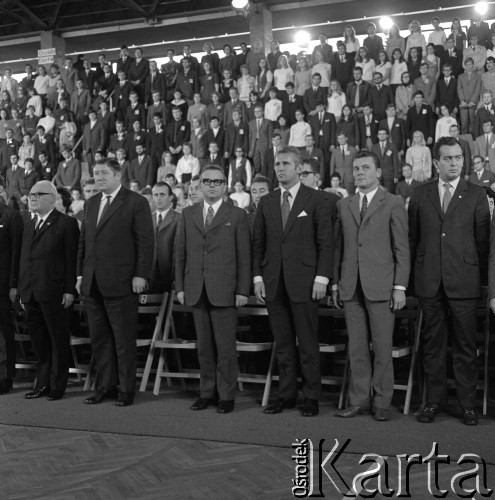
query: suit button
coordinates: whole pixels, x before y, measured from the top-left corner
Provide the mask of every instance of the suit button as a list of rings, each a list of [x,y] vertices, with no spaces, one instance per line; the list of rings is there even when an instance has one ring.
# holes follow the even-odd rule
[[[440,236],[445,237],[446,236],[445,233],[441,233],[443,234]]]

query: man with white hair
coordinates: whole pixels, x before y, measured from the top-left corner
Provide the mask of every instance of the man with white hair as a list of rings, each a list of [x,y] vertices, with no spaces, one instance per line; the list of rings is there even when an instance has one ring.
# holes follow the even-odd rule
[[[46,395],[50,401],[61,399],[64,395],[68,380],[70,356],[69,309],[73,302],[75,294],[77,253],[79,233],[78,224],[74,218],[61,213],[55,209],[57,190],[50,181],[44,180],[35,184],[28,195],[30,210],[37,216],[25,224],[21,250],[18,293],[26,313],[26,324],[30,333],[34,351],[38,358],[35,389],[24,396],[28,399],[36,399]]]

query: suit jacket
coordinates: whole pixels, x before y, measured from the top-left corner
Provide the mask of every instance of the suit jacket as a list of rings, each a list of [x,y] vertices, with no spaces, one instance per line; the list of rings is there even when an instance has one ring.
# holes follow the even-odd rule
[[[482,173],[481,178],[478,178],[477,172],[473,171],[469,176],[469,182],[476,185],[482,186],[487,188],[491,186],[491,184],[495,182],[495,174],[489,170],[484,168]]]
[[[458,140],[462,148],[464,159],[464,164],[461,173],[462,176],[466,175],[470,175],[471,172],[472,162],[471,148],[469,142],[465,140],[458,138]]]
[[[207,128],[205,135],[206,148],[208,149],[211,142],[215,142],[218,146],[219,152],[223,153],[224,149],[225,136],[225,132],[224,128],[220,126],[217,133],[216,138],[211,128]]]
[[[278,180],[276,175],[274,166],[275,162],[275,153],[273,148],[271,148],[266,151],[264,156],[265,160],[264,164],[262,165],[262,169],[261,174],[272,182],[273,188],[278,187]]]
[[[249,150],[249,128],[248,123],[241,121],[238,126],[234,126],[234,122],[229,123],[225,129],[225,133],[224,152],[228,152],[231,157],[235,156],[235,152],[236,148],[241,147],[246,155]]]
[[[120,81],[115,82],[114,90],[112,96],[112,101],[113,109],[118,111],[121,119],[125,119],[125,114],[130,103],[129,96],[133,89],[132,85],[129,80],[126,80],[124,84],[120,86]]]
[[[185,120],[181,119],[177,121],[177,127],[176,125],[176,121],[174,120],[167,124],[166,129],[165,140],[167,150],[171,147],[175,148],[181,145],[185,142],[189,142],[191,133],[190,123]],[[178,132],[175,132],[176,127]]]
[[[18,141],[13,138],[10,143],[7,143],[7,140],[1,141],[0,146],[0,167],[6,167],[10,165],[10,156],[13,154],[18,154],[18,152],[20,145]]]
[[[205,138],[206,131],[203,129],[201,129],[197,136],[195,130],[191,130],[190,142],[192,146],[192,153],[196,158],[201,159],[206,158],[208,149]]]
[[[57,169],[57,172],[53,180],[54,184],[59,187],[69,187],[69,189],[76,187],[80,188],[80,184],[82,175],[81,162],[73,157],[66,161],[60,162],[60,163]]]
[[[149,186],[153,186],[156,178],[155,171],[154,166],[153,168],[152,158],[145,154],[141,164],[140,165],[137,157],[133,159],[130,163],[129,174],[129,182],[132,180],[137,180],[142,188]]]
[[[478,25],[471,21],[471,24],[467,32],[467,40],[469,41],[472,36],[477,36],[478,44],[486,48],[491,48],[491,34],[490,29],[488,23],[482,21],[478,23]]]
[[[249,122],[249,150],[253,153],[256,145],[261,149],[263,155],[270,147],[272,138],[273,130],[273,126],[271,122],[263,117],[259,133],[260,138],[258,140],[256,139],[257,131],[257,124],[256,119]]]
[[[407,139],[412,140],[413,133],[418,130],[423,132],[426,141],[429,137],[434,138],[435,134],[435,118],[432,110],[430,106],[424,103],[418,113],[416,105],[408,109],[406,123],[406,133]]]
[[[121,70],[125,72],[128,79],[129,79],[129,74],[132,63],[135,62],[135,58],[131,57],[132,56],[127,56],[125,60],[125,61],[121,58],[120,58],[116,61],[117,65],[116,75]]]
[[[248,111],[245,102],[238,99],[234,105],[231,100],[227,101],[224,106],[223,113],[223,126],[225,127],[233,121],[232,113],[234,109],[239,109],[241,116],[241,122],[248,123]]]
[[[47,180],[52,181],[56,174],[57,170],[57,165],[49,162],[47,162],[45,166],[41,165],[41,164],[38,160],[38,165],[34,168],[40,173],[42,181],[43,180]]]
[[[375,34],[372,39],[371,35],[367,37],[363,40],[363,46],[367,48],[369,53],[370,58],[374,60],[377,64],[379,61],[378,56],[380,51],[384,51],[383,42],[381,37]]]
[[[20,268],[18,292],[23,303],[27,303],[33,298],[39,302],[46,302],[61,301],[64,293],[75,294],[77,249],[78,245],[79,230],[77,221],[73,218],[61,213],[54,209],[39,230],[35,232],[35,224],[31,221],[27,222],[24,229],[20,261]]]
[[[390,301],[394,285],[407,287],[410,273],[410,258],[408,244],[407,214],[402,200],[378,187],[361,222],[359,204],[359,192],[337,203],[339,213],[336,226],[336,247],[334,267],[334,284],[338,284],[341,301],[351,300],[355,293],[359,277],[364,294],[369,301]]]
[[[157,72],[152,82],[151,73],[146,77],[145,86],[145,103],[151,105],[152,101],[152,95],[154,91],[159,91],[161,95],[161,100],[165,101],[167,97],[166,90],[166,82],[164,77],[161,73]]]
[[[143,105],[138,103],[133,110],[130,104],[127,107],[125,114],[125,127],[128,132],[133,132],[133,121],[139,120],[142,129],[146,129],[146,111]]]
[[[437,83],[437,88],[436,95],[435,104],[438,108],[442,105],[446,105],[452,112],[455,107],[458,107],[459,101],[457,90],[457,80],[451,76],[449,83],[447,86],[444,79],[439,79]]]
[[[307,117],[310,112],[316,110],[316,102],[319,101],[327,102],[327,89],[322,87],[318,87],[316,93],[311,86],[310,88],[306,89],[303,96],[303,104]]]
[[[23,232],[23,221],[21,216],[18,211],[0,203],[0,254],[2,257],[0,260],[0,296],[7,296],[9,292],[10,288],[18,288],[19,266]]]
[[[152,126],[147,135],[147,140],[146,149],[149,154],[152,158],[154,163],[154,167],[157,169],[161,163],[162,154],[166,150],[165,143],[165,131],[162,126],[160,133],[156,133],[156,127]]]
[[[319,115],[318,113],[309,118],[312,134],[315,141],[315,147],[316,147],[322,150],[325,156],[329,155],[329,148],[336,145],[336,124],[335,117],[332,113],[324,112],[322,122],[320,122]]]
[[[440,61],[440,67],[442,68],[444,64],[452,64],[452,75],[457,79],[460,74],[464,72],[462,65],[463,58],[463,54],[461,50],[454,48],[452,57],[447,49],[441,54]]]
[[[484,106],[476,110],[473,134],[475,138],[481,136],[483,133],[483,128],[482,126],[484,121],[490,119],[495,128],[495,107],[492,103],[492,108],[488,111]]]
[[[368,136],[367,131],[366,120],[364,116],[358,118],[359,131],[360,143],[360,148],[365,150]],[[377,135],[379,127],[379,121],[373,113],[371,116],[370,129],[370,134],[369,136],[373,144],[376,144],[378,141]]]
[[[128,154],[127,159],[131,160],[137,157],[136,148],[136,144],[139,143],[146,145],[148,140],[147,138],[147,134],[144,130],[140,130],[137,134],[135,131],[126,135],[127,143],[127,152]]]
[[[373,113],[378,119],[382,119],[386,117],[386,108],[388,104],[395,104],[395,96],[389,85],[381,85],[379,90],[374,84],[371,88],[371,101],[373,109]]]
[[[77,262],[77,276],[82,276],[82,295],[89,296],[93,279],[95,279],[101,292],[104,297],[122,297],[132,294],[132,277],[140,277],[146,279],[150,279],[153,258],[154,238],[150,207],[146,198],[125,188],[121,187],[105,215],[97,226],[98,213],[102,196],[96,195],[85,202],[83,223],[82,223]],[[120,251],[114,251],[117,242]]]
[[[85,116],[87,116],[91,106],[91,95],[89,90],[83,89],[81,93],[79,94],[78,90],[74,90],[71,95],[70,102],[70,109],[74,114],[77,119],[81,120]]]
[[[295,113],[296,109],[303,109],[303,96],[296,95],[295,93],[293,99],[293,103],[287,99],[282,100],[282,114],[287,115],[288,123],[289,127],[296,122]]]
[[[107,136],[106,132],[102,124],[98,122],[96,122],[92,129],[90,123],[88,123],[84,126],[83,133],[83,151],[90,152],[94,153],[100,150],[105,151]]]
[[[343,158],[342,152],[340,147],[337,147],[333,153],[330,162],[330,173],[338,172],[341,176],[343,181],[350,180],[354,183],[353,172],[353,163],[357,152],[355,148],[347,145],[347,153]]]
[[[156,267],[158,270],[161,278],[164,284],[165,291],[171,291],[174,280],[174,247],[177,227],[181,216],[171,208],[162,221],[159,227],[157,227],[157,216],[155,211],[152,215],[153,225],[155,236],[155,240],[152,275],[153,277]]]
[[[40,152],[45,152],[49,162],[56,162],[56,150],[55,145],[53,140],[50,136],[46,135],[44,137],[46,142],[42,143],[38,135],[36,134],[33,139],[33,143],[35,148],[35,158],[39,157]]]
[[[372,104],[371,95],[371,85],[363,80],[359,86],[359,107],[363,107]],[[357,85],[354,80],[347,85],[346,94],[346,102],[350,105],[354,107],[357,89]]]
[[[281,191],[276,190],[261,198],[257,208],[253,231],[253,275],[262,277],[265,284],[267,302],[274,301],[282,272],[286,290],[291,300],[298,303],[310,302],[314,280],[316,276],[328,277],[331,282],[333,255],[333,231],[331,207],[325,195],[301,184],[292,206],[285,228],[282,228],[281,207]]]
[[[205,231],[203,213],[204,204],[200,203],[183,209],[179,226],[177,231],[175,267],[176,292],[184,291],[186,305],[193,306],[197,304],[204,288],[211,304],[220,307],[231,307],[235,305],[235,295],[249,296],[251,287],[250,261],[251,257],[250,231],[246,211],[222,202],[207,231]]]
[[[29,194],[33,186],[42,179],[40,174],[35,170],[33,170],[26,175],[26,171],[23,172],[16,176],[14,182],[14,195],[20,202],[21,197],[25,196]]]
[[[392,142],[387,142],[383,154],[379,143],[373,144],[371,150],[373,152],[377,155],[380,161],[380,167],[382,171],[382,175],[398,179],[400,175],[400,163],[396,146]]]
[[[349,83],[353,81],[353,75],[354,61],[346,56],[344,62],[342,62],[339,55],[335,53],[334,58],[332,63],[331,74],[331,78],[337,80],[341,86],[342,90],[345,92]]]
[[[136,60],[131,62],[128,77],[129,81],[134,81],[139,80],[139,85],[144,88],[146,81],[147,77],[150,73],[149,60],[145,58],[141,58],[138,64]]]
[[[486,142],[485,135],[482,135],[476,138],[475,143],[475,148],[473,156],[478,155],[482,157],[489,162],[490,171],[495,172],[495,134],[492,132],[488,148],[487,150],[486,146]]]
[[[423,183],[413,191],[409,204],[409,236],[414,292],[418,297],[434,297],[442,284],[447,297],[453,299],[479,298],[481,279],[486,276],[489,244],[490,215],[486,194],[483,188],[467,182],[461,178],[445,215],[442,210],[437,180]]]
[[[393,122],[391,128],[389,127],[388,122],[388,118],[382,119],[379,123],[379,128],[383,128],[387,130],[389,138],[389,141],[396,145],[397,149],[400,151],[405,151],[406,147],[406,134],[405,123],[403,119],[396,117]]]
[[[89,90],[90,94],[93,95],[93,91],[96,80],[96,72],[92,70],[90,70],[88,74],[85,70],[78,72],[79,79],[83,81],[85,85],[85,88]]]
[[[5,173],[6,191],[9,198],[14,197],[15,193],[16,180],[17,176],[24,176],[24,168],[17,166],[15,173],[12,170],[12,166],[8,167]]]
[[[396,186],[395,195],[400,196],[405,200],[410,197],[412,192],[415,188],[421,184],[420,182],[413,179],[409,185],[405,180],[399,182]]]
[[[182,92],[183,98],[192,102],[194,93],[198,93],[200,90],[199,78],[197,74],[193,69],[189,69],[187,76],[185,75],[183,71],[178,73],[176,80],[175,90],[179,90]]]

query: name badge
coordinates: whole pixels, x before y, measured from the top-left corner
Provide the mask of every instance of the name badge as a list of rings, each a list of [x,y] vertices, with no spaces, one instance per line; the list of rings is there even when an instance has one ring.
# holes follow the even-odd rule
[[[400,123],[399,125],[398,123],[394,126],[399,127],[400,127]]]
[[[141,140],[141,136],[137,136],[136,138],[136,142],[137,141]]]
[[[49,173],[50,173],[51,169],[52,168],[46,168],[46,172]]]
[[[212,80],[212,76],[209,76],[208,79],[209,80],[211,81]]]
[[[423,109],[422,112],[423,115],[426,115],[427,114],[427,110],[425,109]]]
[[[240,129],[239,132],[240,135],[244,135],[244,130],[242,129]]]
[[[181,130],[184,131],[185,131],[185,126],[183,126],[185,125],[181,126]]]
[[[350,155],[350,151],[346,150],[345,155],[348,156]]]
[[[62,121],[65,120],[65,116],[63,114],[60,118]]]
[[[194,83],[194,80],[193,79],[189,79],[189,83],[192,84]]]
[[[119,95],[119,98],[120,100],[124,98],[123,97],[122,95]]]
[[[386,156],[389,156],[389,158],[392,154],[392,150],[391,152],[390,150],[386,152]]]
[[[320,128],[319,135],[322,136],[323,136],[323,132]]]
[[[137,109],[134,111],[135,115],[139,115],[139,110]]]
[[[221,105],[217,105],[217,109],[220,110],[221,109]]]

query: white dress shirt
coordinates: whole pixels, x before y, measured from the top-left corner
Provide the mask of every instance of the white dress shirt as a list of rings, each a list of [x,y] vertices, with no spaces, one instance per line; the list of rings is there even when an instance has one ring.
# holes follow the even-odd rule
[[[119,187],[113,192],[108,195],[104,193],[101,193],[102,197],[101,198],[100,204],[97,221],[97,225],[99,223],[105,204],[106,206],[107,200],[107,196],[110,196],[110,204],[113,202],[116,196],[122,187],[119,184]]]
[[[211,205],[204,201],[203,206],[203,221],[205,224],[207,218],[208,210],[210,206],[213,208],[214,216],[214,218],[219,208],[223,201],[222,197],[218,201]]]
[[[39,229],[43,226],[47,219],[54,210],[55,209],[52,209],[46,214],[42,217],[38,215],[40,214],[35,214],[38,218],[37,222],[36,223],[36,228]]]
[[[439,178],[438,184],[438,188],[440,200],[440,203],[443,210],[443,200],[445,193],[446,189],[444,185],[446,181],[444,181]],[[449,182],[451,186],[450,191],[453,199],[453,197],[459,182],[460,178],[461,177],[459,177],[454,180],[450,181],[447,182]]]
[[[162,221],[164,220],[166,216],[172,208],[173,207],[168,207],[170,208],[164,211],[158,211],[160,210],[156,209],[156,223],[158,227],[159,222],[159,218],[161,214],[162,220]]]

